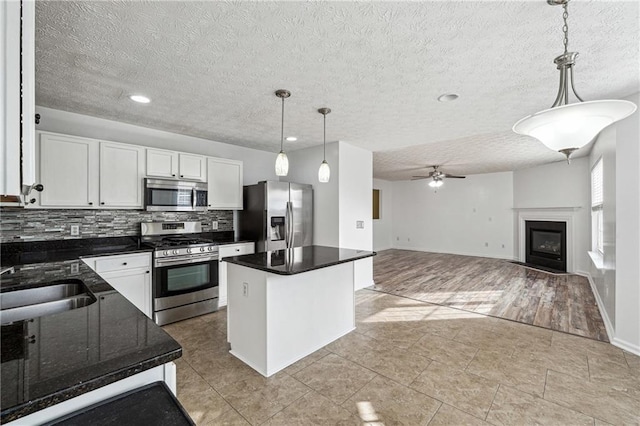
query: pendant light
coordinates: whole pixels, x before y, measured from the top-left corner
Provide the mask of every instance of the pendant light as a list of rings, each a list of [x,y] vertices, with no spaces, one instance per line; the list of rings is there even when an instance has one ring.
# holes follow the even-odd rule
[[[288,90],[280,89],[275,92],[276,96],[282,99],[282,105],[281,128],[281,149],[276,159],[275,166],[275,172],[277,176],[287,176],[289,167],[289,164],[287,156],[283,149],[284,135],[284,100],[292,95]]]
[[[332,109],[326,108],[321,108],[317,111],[323,115],[324,126],[323,159],[318,172],[318,176],[319,182],[324,183],[329,182],[330,178],[330,168],[326,160],[326,115],[330,113]]]
[[[637,109],[635,104],[625,100],[604,100],[584,102],[574,88],[573,69],[578,52],[568,52],[568,14],[567,7],[569,0],[546,0],[549,5],[561,5],[564,10],[563,16],[564,50],[563,54],[555,58],[554,62],[560,72],[560,81],[557,96],[551,108],[539,112],[526,117],[517,122],[512,128],[515,133],[531,136],[539,140],[546,146],[565,155],[568,163],[573,152],[587,144],[592,140],[606,127],[631,115]],[[569,104],[569,87],[579,102]]]

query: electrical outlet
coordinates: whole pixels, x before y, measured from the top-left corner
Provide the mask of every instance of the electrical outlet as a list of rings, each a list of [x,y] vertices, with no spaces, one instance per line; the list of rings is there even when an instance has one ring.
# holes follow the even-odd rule
[[[248,284],[247,282],[243,282],[243,295],[244,297],[248,297]]]
[[[488,242],[485,242],[485,247],[488,247],[489,246]]]
[[[211,225],[212,230],[217,230],[218,228],[218,221],[213,221],[212,220]]]
[[[79,272],[79,262],[75,262],[70,265],[70,273],[73,274],[78,274]]]
[[[356,221],[356,229],[364,229],[364,221]]]
[[[70,235],[73,236],[79,236],[79,225],[71,225],[70,228]]]
[[[396,239],[398,242],[400,240],[399,236],[397,236]]]
[[[502,248],[505,248],[505,244],[502,244]]]

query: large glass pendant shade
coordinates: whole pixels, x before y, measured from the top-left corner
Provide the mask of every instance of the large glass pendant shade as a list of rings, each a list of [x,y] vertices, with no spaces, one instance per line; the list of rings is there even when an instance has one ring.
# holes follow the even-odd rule
[[[326,160],[322,162],[318,172],[318,178],[320,183],[328,183],[330,179],[330,168]]]
[[[285,152],[281,151],[278,155],[276,159],[275,168],[275,172],[277,176],[287,176],[289,167],[289,163],[288,158]]]
[[[513,131],[519,134],[531,136],[539,140],[546,146],[555,151],[572,150],[581,148],[592,140],[605,128],[615,122],[623,119],[634,113],[637,106],[631,102],[623,100],[598,100],[553,107],[531,115],[520,120],[513,127]]]

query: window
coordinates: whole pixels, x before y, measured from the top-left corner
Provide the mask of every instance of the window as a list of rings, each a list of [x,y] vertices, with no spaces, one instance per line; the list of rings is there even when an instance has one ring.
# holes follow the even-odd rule
[[[603,165],[602,158],[600,158],[593,167],[591,173],[591,194],[592,216],[592,247],[593,251],[603,254]]]

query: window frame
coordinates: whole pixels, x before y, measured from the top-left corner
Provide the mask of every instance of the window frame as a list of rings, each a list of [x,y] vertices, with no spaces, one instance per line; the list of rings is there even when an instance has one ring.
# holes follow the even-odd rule
[[[590,184],[591,188],[591,211],[592,251],[604,256],[604,216],[603,212],[604,202],[604,170],[603,157],[601,156],[594,164],[590,172],[591,180]],[[594,182],[599,178],[600,195],[599,200],[594,200],[595,187]],[[593,174],[597,172],[597,168],[599,168],[599,176]]]

